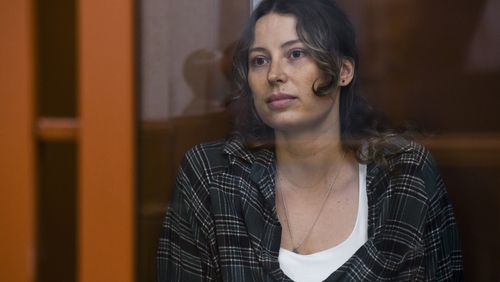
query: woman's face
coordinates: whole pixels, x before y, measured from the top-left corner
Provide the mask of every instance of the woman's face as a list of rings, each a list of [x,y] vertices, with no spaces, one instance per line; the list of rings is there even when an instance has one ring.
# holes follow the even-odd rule
[[[253,95],[255,107],[260,118],[277,132],[287,132],[318,129],[324,129],[328,130],[338,125],[338,105],[339,87],[330,95],[319,97],[313,93],[313,85],[321,85],[322,79],[322,73],[304,45],[299,39],[296,30],[296,20],[294,16],[271,13],[264,16],[257,21],[255,28],[255,39],[249,50],[249,59],[248,82]]]

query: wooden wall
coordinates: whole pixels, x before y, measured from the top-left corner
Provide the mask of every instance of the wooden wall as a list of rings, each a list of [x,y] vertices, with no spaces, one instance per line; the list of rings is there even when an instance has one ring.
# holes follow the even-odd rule
[[[0,280],[12,282],[53,281],[132,281],[136,280],[135,253],[135,105],[134,38],[135,34],[133,1],[70,1],[49,0],[45,1],[2,1],[0,5],[0,34],[3,39],[0,48],[0,150],[0,248],[1,252]]]
[[[0,258],[0,281],[31,282],[35,279],[36,240],[35,233],[35,161],[34,157],[35,149],[32,130],[34,115],[34,62],[32,4],[27,0],[18,1],[0,1],[0,37],[3,41],[0,46],[0,99],[0,247],[2,254]]]

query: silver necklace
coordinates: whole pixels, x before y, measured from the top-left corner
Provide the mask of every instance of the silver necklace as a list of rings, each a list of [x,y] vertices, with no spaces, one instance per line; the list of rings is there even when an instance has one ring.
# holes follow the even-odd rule
[[[302,241],[297,245],[295,245],[292,233],[287,209],[283,192],[281,190],[283,189],[277,189],[280,194],[281,201],[284,209],[284,213],[287,226],[290,237],[290,239],[292,246],[292,252],[299,254],[299,249],[307,240],[312,232],[324,208],[328,198],[332,191],[336,181],[338,177],[343,166],[342,163],[345,156],[344,152],[340,161],[341,165],[337,171],[328,190],[325,195],[324,199],[321,205],[320,209],[313,222],[306,235]]]

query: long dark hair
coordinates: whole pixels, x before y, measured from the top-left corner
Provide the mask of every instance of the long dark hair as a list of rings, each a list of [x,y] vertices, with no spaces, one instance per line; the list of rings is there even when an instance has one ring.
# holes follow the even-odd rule
[[[322,96],[329,95],[337,85],[342,59],[349,59],[354,64],[354,76],[351,83],[341,88],[340,99],[340,122],[341,140],[344,150],[353,152],[360,162],[379,161],[384,162],[383,147],[387,145],[385,140],[393,134],[386,125],[386,121],[370,107],[364,98],[358,94],[356,90],[358,77],[359,61],[354,29],[349,19],[333,0],[263,0],[252,14],[236,47],[234,58],[234,73],[235,95],[231,105],[235,118],[235,131],[243,138],[246,145],[250,147],[272,146],[274,139],[274,130],[263,122],[257,114],[253,102],[252,94],[248,82],[248,51],[253,42],[256,22],[263,16],[272,13],[291,15],[295,17],[297,21],[296,30],[299,38],[306,46],[319,68],[328,78],[324,84],[313,88],[315,95]]]

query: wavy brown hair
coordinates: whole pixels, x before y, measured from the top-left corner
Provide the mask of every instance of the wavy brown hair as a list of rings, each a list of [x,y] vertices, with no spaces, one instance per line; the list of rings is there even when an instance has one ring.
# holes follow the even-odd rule
[[[295,17],[297,21],[296,30],[299,38],[304,44],[320,69],[328,79],[323,85],[312,86],[314,94],[320,96],[330,95],[337,86],[342,59],[349,59],[354,64],[354,76],[351,83],[341,88],[340,97],[340,113],[341,141],[345,150],[353,152],[359,161],[365,163],[372,161],[385,163],[383,149],[393,144],[387,141],[396,134],[390,130],[385,119],[371,108],[364,98],[356,92],[358,77],[359,62],[354,29],[349,19],[339,7],[332,0],[263,0],[252,14],[236,47],[233,61],[234,73],[235,95],[230,105],[235,116],[235,132],[243,138],[246,145],[250,147],[272,146],[274,141],[274,130],[262,121],[255,110],[251,91],[248,82],[248,63],[249,49],[253,42],[256,22],[263,16],[272,13],[291,15]]]

